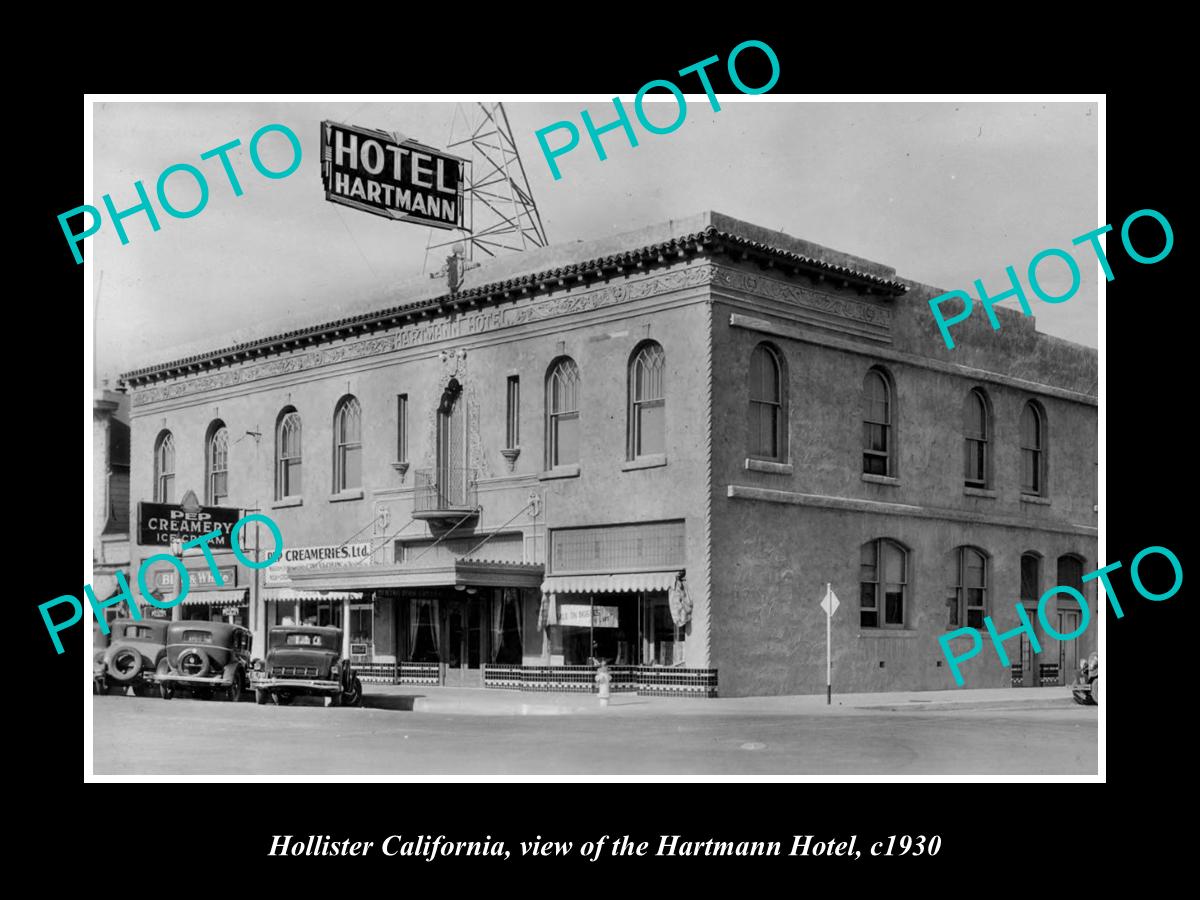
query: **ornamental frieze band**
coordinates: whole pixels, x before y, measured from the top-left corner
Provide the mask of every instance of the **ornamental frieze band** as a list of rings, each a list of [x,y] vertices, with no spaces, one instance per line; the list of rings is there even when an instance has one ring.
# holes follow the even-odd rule
[[[376,356],[412,347],[471,336],[490,331],[596,309],[709,283],[713,276],[713,266],[700,265],[624,283],[519,306],[468,312],[440,321],[407,325],[391,333],[320,350],[313,350],[245,367],[198,377],[172,384],[135,391],[132,400],[134,407],[362,358]]]
[[[737,290],[775,300],[783,301],[807,309],[889,330],[892,323],[892,314],[891,310],[845,298],[835,297],[827,294],[806,289],[780,281],[746,272],[718,267],[713,279],[713,285],[732,287]]]

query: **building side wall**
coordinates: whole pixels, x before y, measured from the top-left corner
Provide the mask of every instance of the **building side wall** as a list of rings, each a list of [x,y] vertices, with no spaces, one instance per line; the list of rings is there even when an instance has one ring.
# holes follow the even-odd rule
[[[1019,624],[1014,606],[1020,596],[1020,556],[1029,550],[1043,556],[1041,591],[1056,584],[1056,558],[1070,552],[1083,558],[1086,572],[1096,567],[1096,407],[1057,396],[884,357],[884,353],[914,354],[906,319],[919,310],[845,290],[847,303],[879,307],[889,340],[869,341],[797,317],[761,292],[715,288],[713,311],[714,371],[722,373],[714,409],[713,555],[727,564],[715,566],[713,586],[713,664],[719,668],[722,695],[821,692],[825,683],[825,615],[819,604],[828,581],[842,603],[833,623],[834,684],[843,691],[953,688],[937,639],[950,629],[947,604],[956,583],[954,547],[973,544],[988,555],[988,609],[1001,632]],[[789,472],[748,470],[749,361],[754,346],[765,341],[784,355],[787,371]],[[910,550],[904,630],[859,627],[860,545],[876,538],[894,539]],[[864,480],[862,473],[862,382],[869,368],[883,364],[893,381],[893,480]],[[983,387],[992,405],[990,497],[964,491],[963,401],[973,387]],[[1019,419],[1023,403],[1032,397],[1044,407],[1048,424],[1047,504],[1021,500]],[[966,668],[967,687],[1007,686],[1012,680],[989,647]],[[1043,663],[1057,660],[1058,645],[1038,631]],[[959,364],[980,368],[985,356],[966,348]],[[753,329],[730,323],[734,315],[758,321]],[[1084,652],[1094,645],[1094,626],[1079,641]],[[1084,587],[1094,617],[1095,586]],[[1005,645],[1019,658],[1016,637]],[[1009,366],[1021,371],[1020,355]],[[1055,602],[1047,610],[1055,625]]]

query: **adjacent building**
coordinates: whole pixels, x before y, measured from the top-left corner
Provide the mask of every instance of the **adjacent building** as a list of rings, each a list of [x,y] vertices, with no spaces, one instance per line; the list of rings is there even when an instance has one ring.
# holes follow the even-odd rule
[[[1097,420],[1095,351],[1037,333],[1032,320],[1001,308],[1002,331],[978,320],[955,328],[956,349],[945,349],[926,302],[941,290],[904,279],[885,266],[711,212],[607,239],[516,254],[465,271],[452,259],[454,290],[433,279],[386,290],[363,308],[128,372],[122,380],[132,399],[132,502],[177,504],[190,489],[201,505],[263,511],[279,525],[286,546],[282,560],[257,574],[220,550],[221,586],[198,553],[184,555],[192,590],[173,615],[237,620],[253,628],[260,649],[268,626],[293,622],[342,625],[348,654],[375,680],[544,689],[589,689],[597,659],[610,662],[616,689],[722,696],[824,692],[826,616],[819,604],[829,584],[843,604],[832,621],[834,683],[843,692],[952,687],[937,638],[991,615],[1002,631],[1019,625],[1015,604],[1033,607],[1048,587],[1072,583],[1095,605],[1095,584],[1081,577],[1096,566]],[[983,654],[964,669],[970,687],[1057,682],[1093,644],[1094,627],[1072,642],[1056,642],[1039,627],[1040,654],[1022,637],[1009,641],[1010,669]],[[1054,629],[1069,633],[1082,611],[1060,598],[1047,609]],[[174,567],[160,558],[149,566],[164,597],[179,593]],[[168,547],[137,545],[133,568]],[[265,527],[258,537],[260,559],[272,546]]]

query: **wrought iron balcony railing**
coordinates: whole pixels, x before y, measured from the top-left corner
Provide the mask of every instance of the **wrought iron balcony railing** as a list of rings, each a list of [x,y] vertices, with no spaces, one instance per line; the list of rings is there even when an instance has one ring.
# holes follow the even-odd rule
[[[414,486],[415,490],[414,515],[426,517],[443,514],[462,513],[477,508],[477,469],[461,467],[445,467],[415,471]]]

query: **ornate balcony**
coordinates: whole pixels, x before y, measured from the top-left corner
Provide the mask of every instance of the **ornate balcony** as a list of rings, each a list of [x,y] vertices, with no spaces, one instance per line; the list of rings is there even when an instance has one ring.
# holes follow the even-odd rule
[[[434,469],[414,470],[414,498],[413,517],[419,519],[460,519],[477,509],[477,472],[474,468],[448,467]]]

